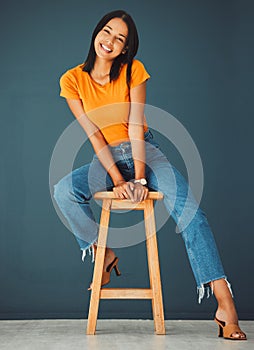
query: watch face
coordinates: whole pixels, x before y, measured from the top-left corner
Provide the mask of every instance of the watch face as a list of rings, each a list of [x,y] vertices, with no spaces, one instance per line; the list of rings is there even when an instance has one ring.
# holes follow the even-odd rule
[[[138,180],[134,180],[134,183],[139,183],[143,185],[147,185],[147,182],[145,178],[142,178]]]
[[[147,183],[146,179],[142,178],[140,181],[140,182],[142,185],[146,185]]]

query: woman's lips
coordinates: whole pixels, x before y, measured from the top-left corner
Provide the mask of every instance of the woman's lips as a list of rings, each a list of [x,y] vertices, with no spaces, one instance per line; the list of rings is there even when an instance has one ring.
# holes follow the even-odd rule
[[[103,50],[104,51],[107,53],[111,53],[112,51],[112,49],[111,49],[105,45],[104,44],[100,44],[100,46]]]

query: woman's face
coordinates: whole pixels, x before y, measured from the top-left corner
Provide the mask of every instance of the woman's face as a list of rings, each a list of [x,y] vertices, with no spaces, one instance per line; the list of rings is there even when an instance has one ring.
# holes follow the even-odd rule
[[[126,24],[122,19],[118,18],[113,18],[107,23],[97,35],[94,41],[94,46],[96,54],[98,57],[109,60],[114,60],[118,56],[123,53],[125,53],[125,49],[128,33],[128,28]]]

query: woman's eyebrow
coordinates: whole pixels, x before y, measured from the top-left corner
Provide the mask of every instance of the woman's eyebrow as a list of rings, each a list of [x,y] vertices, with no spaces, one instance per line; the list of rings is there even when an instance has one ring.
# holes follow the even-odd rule
[[[128,38],[124,35],[120,33],[119,32],[119,36],[123,36],[125,39]],[[104,26],[107,27],[112,30],[112,29],[113,28],[108,25]]]

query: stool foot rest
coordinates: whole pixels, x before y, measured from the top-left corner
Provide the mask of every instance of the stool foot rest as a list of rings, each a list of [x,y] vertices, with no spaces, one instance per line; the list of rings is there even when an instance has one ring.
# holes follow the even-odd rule
[[[100,294],[100,298],[103,299],[151,299],[153,298],[153,294],[152,289],[148,288],[136,288],[138,289],[132,288],[104,288],[106,289],[101,289]]]

